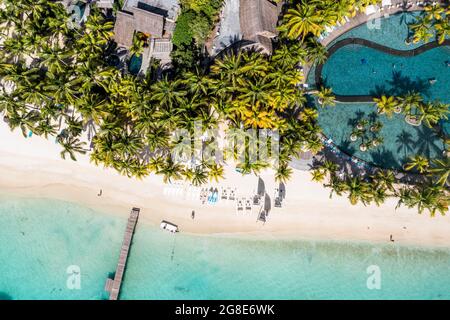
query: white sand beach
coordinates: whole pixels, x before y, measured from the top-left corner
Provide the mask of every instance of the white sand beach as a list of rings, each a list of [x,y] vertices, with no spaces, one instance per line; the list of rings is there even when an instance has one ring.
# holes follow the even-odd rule
[[[12,132],[3,122],[0,126],[0,189],[3,194],[11,194],[29,197],[42,197],[59,199],[79,203],[100,211],[118,215],[128,215],[132,206],[141,207],[140,223],[158,225],[164,219],[179,225],[181,232],[203,235],[210,234],[249,236],[271,239],[285,238],[297,239],[336,240],[380,242],[389,243],[391,234],[396,244],[438,247],[450,247],[450,216],[437,216],[433,218],[426,214],[419,215],[416,210],[410,210],[403,207],[395,210],[396,201],[391,199],[381,206],[350,205],[347,199],[335,196],[329,200],[329,191],[323,188],[321,184],[311,181],[310,173],[296,170],[291,181],[286,184],[286,198],[283,203],[283,208],[273,208],[273,196],[276,186],[273,175],[269,171],[261,175],[265,183],[266,190],[272,200],[272,208],[266,223],[257,222],[258,209],[254,206],[251,213],[236,213],[236,203],[228,200],[220,201],[213,205],[202,204],[199,199],[191,200],[188,195],[168,196],[163,190],[167,187],[159,176],[152,176],[142,181],[121,176],[113,170],[97,167],[89,162],[88,156],[78,156],[78,162],[60,159],[60,148],[55,142],[36,136],[25,139],[19,131]],[[226,180],[210,186],[237,187],[237,196],[251,197],[257,186],[258,177],[251,175],[243,177],[230,166],[226,170]],[[191,218],[191,211],[195,209],[195,219]],[[103,195],[97,196],[101,189]]]

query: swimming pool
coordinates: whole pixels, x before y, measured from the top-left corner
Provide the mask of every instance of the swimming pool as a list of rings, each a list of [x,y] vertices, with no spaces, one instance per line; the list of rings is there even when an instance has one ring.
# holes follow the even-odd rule
[[[437,47],[416,56],[408,57],[397,56],[364,46],[351,44],[338,49],[328,60],[323,67],[321,76],[325,86],[333,88],[334,93],[338,95],[370,95],[378,97],[384,94],[398,96],[404,95],[409,91],[415,91],[421,93],[425,100],[438,100],[445,103],[450,103],[450,47]]]
[[[418,127],[409,125],[405,122],[403,115],[395,115],[390,119],[383,115],[378,114],[373,104],[367,103],[339,103],[333,108],[327,107],[319,111],[319,123],[323,129],[325,135],[333,140],[334,143],[344,152],[370,163],[375,166],[390,169],[402,169],[402,164],[408,161],[408,157],[418,154],[424,155],[428,158],[433,158],[440,157],[444,148],[443,140],[439,137],[435,131],[423,125]],[[361,140],[354,142],[350,141],[350,136],[357,122],[362,119],[372,119],[382,122],[383,126],[379,133],[384,141],[379,147],[363,152],[359,148]]]
[[[415,127],[406,123],[403,115],[395,115],[391,118],[377,114],[375,104],[370,102],[370,96],[392,95],[399,96],[411,91],[420,92],[426,101],[438,100],[444,103],[450,103],[450,46],[435,47],[411,56],[403,53],[390,54],[378,48],[373,48],[365,42],[371,42],[390,48],[403,51],[417,49],[420,45],[405,45],[405,39],[409,33],[407,22],[418,13],[411,14],[407,13],[382,19],[380,30],[371,30],[366,25],[362,25],[346,33],[331,43],[329,48],[332,53],[325,64],[317,69],[322,81],[327,87],[331,87],[336,95],[347,96],[366,97],[366,99],[357,99],[353,102],[338,103],[334,108],[319,108],[319,123],[325,135],[330,138],[344,152],[368,162],[375,166],[386,168],[400,169],[410,156],[420,154],[430,158],[441,157],[445,148],[441,137],[435,131],[424,126]],[[371,118],[384,124],[379,134],[384,141],[380,146],[364,152],[360,150],[361,139],[352,143],[350,136],[359,120]],[[352,38],[360,38],[368,41],[350,43],[340,46],[339,42]],[[309,74],[308,79],[310,84],[317,80],[317,74],[313,75]],[[441,121],[442,126],[448,125],[448,121]]]
[[[130,60],[129,63],[129,72],[134,75],[138,75],[142,65],[142,55],[139,56],[133,55]]]

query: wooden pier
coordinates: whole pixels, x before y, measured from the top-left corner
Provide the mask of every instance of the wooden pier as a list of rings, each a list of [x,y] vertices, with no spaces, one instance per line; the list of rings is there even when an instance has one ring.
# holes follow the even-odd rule
[[[117,266],[115,274],[114,279],[108,278],[105,286],[105,290],[110,293],[109,300],[118,300],[121,286],[125,270],[130,248],[132,241],[140,210],[139,208],[133,208],[128,219],[123,241]]]

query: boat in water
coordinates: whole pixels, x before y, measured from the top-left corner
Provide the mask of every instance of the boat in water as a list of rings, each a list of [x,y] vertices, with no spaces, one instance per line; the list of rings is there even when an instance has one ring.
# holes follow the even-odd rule
[[[174,224],[167,221],[163,220],[160,225],[160,228],[169,232],[175,233],[180,231],[179,230],[178,226]]]

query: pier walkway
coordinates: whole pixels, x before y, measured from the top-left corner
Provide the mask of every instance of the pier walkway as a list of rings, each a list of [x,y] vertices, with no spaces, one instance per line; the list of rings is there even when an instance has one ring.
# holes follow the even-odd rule
[[[123,241],[117,266],[115,274],[113,279],[108,278],[105,286],[105,290],[110,293],[109,300],[118,300],[121,286],[125,270],[130,248],[132,241],[140,210],[139,208],[133,208],[128,219]]]

